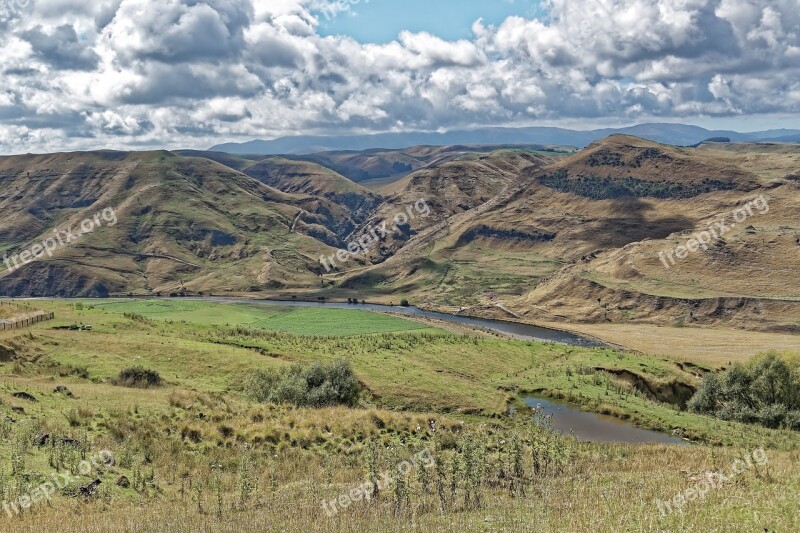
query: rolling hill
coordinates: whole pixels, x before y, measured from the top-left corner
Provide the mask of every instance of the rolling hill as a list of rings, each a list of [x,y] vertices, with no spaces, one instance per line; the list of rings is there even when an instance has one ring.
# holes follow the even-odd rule
[[[0,224],[0,250],[11,257],[50,237],[56,229],[78,228],[81,222],[106,209],[114,209],[117,224],[105,224],[74,242],[11,273],[4,271],[0,279],[0,292],[9,295],[102,296],[121,293],[190,290],[242,291],[272,287],[305,287],[312,283],[320,267],[315,258],[329,247],[312,236],[293,230],[293,222],[299,216],[346,235],[356,224],[347,210],[320,197],[285,193],[208,159],[184,158],[164,151],[141,153],[100,152],[0,158],[0,182],[3,192],[0,203],[4,216]]]
[[[546,168],[524,168],[515,180],[490,201],[449,217],[446,223],[416,234],[399,252],[384,263],[341,282],[353,288],[376,279],[390,280],[398,290],[407,291],[434,305],[465,307],[494,316],[509,316],[508,311],[523,319],[580,322],[733,323],[742,327],[796,331],[800,308],[800,287],[795,278],[787,279],[800,257],[800,228],[792,216],[799,206],[798,183],[790,173],[797,170],[799,150],[788,156],[786,147],[775,148],[779,153],[756,161],[746,146],[742,151],[674,148],[627,136],[613,136]],[[755,212],[746,223],[732,229],[707,252],[692,254],[683,262],[666,270],[658,255],[671,250],[761,195],[769,201],[769,213]]]
[[[397,300],[400,294],[426,307],[519,320],[582,323],[717,324],[770,331],[797,332],[800,315],[800,286],[796,275],[800,249],[800,227],[795,219],[800,205],[800,147],[774,143],[704,143],[694,148],[669,146],[627,135],[611,135],[573,154],[530,147],[448,146],[317,154],[306,157],[239,156],[216,152],[97,152],[0,158],[1,251],[12,257],[46,238],[57,228],[73,227],[103,209],[114,206],[118,220],[18,270],[0,274],[0,292],[11,296],[150,294],[187,291],[309,298],[357,296],[379,301]],[[674,250],[749,205],[751,210],[743,220],[678,262]],[[318,260],[372,233],[367,251],[327,271]],[[371,191],[348,177],[362,171],[361,178],[399,171],[384,188]],[[373,231],[385,222],[389,231],[379,236]]]

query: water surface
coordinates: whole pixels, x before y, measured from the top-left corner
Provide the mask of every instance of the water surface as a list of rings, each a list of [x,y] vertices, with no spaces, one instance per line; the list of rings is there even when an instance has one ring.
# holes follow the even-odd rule
[[[573,434],[578,440],[595,442],[641,444],[650,443],[687,444],[684,440],[670,435],[637,427],[631,423],[612,416],[583,411],[579,408],[570,404],[554,400],[535,397],[528,397],[523,400],[530,408],[539,409],[543,414],[550,415],[553,430],[566,435]]]

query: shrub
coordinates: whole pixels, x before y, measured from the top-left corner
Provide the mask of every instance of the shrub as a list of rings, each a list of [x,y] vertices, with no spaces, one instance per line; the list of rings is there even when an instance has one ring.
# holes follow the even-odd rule
[[[249,395],[259,402],[268,403],[285,403],[308,407],[320,407],[338,405],[355,405],[359,397],[360,386],[348,362],[341,360],[330,364],[318,363],[308,366],[297,364],[276,371],[270,370],[257,371],[247,382],[246,389]]]
[[[409,307],[410,305],[408,300],[406,299],[402,299],[400,303],[400,306],[403,307]]]
[[[800,362],[795,358],[781,355],[775,352],[768,352],[745,364],[737,364],[721,374],[713,374],[706,376],[697,392],[689,402],[688,407],[691,411],[709,414],[723,419],[758,424],[771,428],[785,427],[791,429],[800,429],[798,417],[800,413]]]
[[[130,387],[147,388],[161,385],[162,380],[158,372],[138,366],[136,367],[128,368],[121,371],[116,384],[123,386]]]

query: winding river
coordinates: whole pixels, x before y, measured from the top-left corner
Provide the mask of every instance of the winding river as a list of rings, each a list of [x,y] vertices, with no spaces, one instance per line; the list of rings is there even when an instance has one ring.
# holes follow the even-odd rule
[[[481,329],[485,329],[504,334],[510,337],[522,340],[532,340],[557,343],[585,347],[601,347],[605,345],[600,342],[568,332],[531,325],[490,319],[475,318],[423,310],[413,306],[407,307],[370,304],[329,303],[294,300],[287,301],[265,300],[255,300],[242,298],[224,297],[202,297],[198,298],[184,298],[188,300],[200,300],[224,303],[244,303],[271,306],[310,307],[323,308],[354,309],[402,314],[429,318]]]
[[[422,310],[416,307],[391,306],[376,304],[355,304],[291,300],[287,301],[269,300],[259,300],[237,297],[221,297],[207,296],[181,298],[181,300],[195,300],[231,304],[244,304],[277,307],[306,307],[362,310],[392,313],[430,318],[475,328],[494,331],[516,339],[559,343],[568,345],[586,347],[603,347],[600,342],[567,332],[525,324],[490,319],[476,318]],[[566,434],[573,434],[577,439],[596,442],[651,443],[686,444],[682,439],[669,435],[636,427],[631,423],[614,417],[583,411],[576,406],[550,399],[534,397],[527,397],[522,400],[529,406],[548,416],[553,430]]]

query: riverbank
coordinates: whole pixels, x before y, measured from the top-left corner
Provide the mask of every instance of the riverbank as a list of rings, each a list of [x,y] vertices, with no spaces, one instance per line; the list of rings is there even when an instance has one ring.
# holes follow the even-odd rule
[[[328,361],[343,357],[350,360],[375,405],[390,409],[426,411],[493,418],[504,416],[509,402],[527,392],[564,399],[595,412],[609,414],[642,427],[668,433],[678,429],[689,439],[719,444],[739,442],[744,427],[683,412],[676,406],[699,381],[696,367],[672,358],[658,358],[606,348],[592,348],[449,333],[399,318],[388,324],[365,316],[348,336],[347,328],[353,326],[353,310],[329,308],[311,309],[238,302],[230,304],[172,298],[146,301],[96,300],[80,302],[38,300],[37,306],[56,312],[56,322],[31,329],[38,334],[36,343],[20,340],[39,353],[36,363],[16,362],[23,369],[30,364],[32,372],[50,373],[47,368],[86,368],[92,380],[109,383],[125,365],[140,364],[163,370],[175,387],[202,385],[208,391],[235,390],[235,385],[258,368],[273,368],[295,362]],[[792,434],[750,429],[746,433],[780,447],[788,445]],[[93,325],[93,332],[67,332],[51,328],[78,323]],[[327,318],[296,315],[300,312],[323,312]],[[325,331],[340,335],[332,337],[319,336]],[[137,346],[134,362],[129,352]],[[270,334],[268,327],[280,329]]]
[[[671,357],[717,368],[724,367],[734,362],[745,361],[766,350],[793,351],[800,345],[800,336],[788,333],[770,332],[758,332],[722,327],[666,326],[638,323],[619,324],[615,323],[591,324],[538,321],[534,323],[514,317],[498,308],[497,313],[488,316],[484,310],[477,312],[472,308],[440,307],[421,305],[420,309],[434,313],[441,313],[449,316],[455,314],[480,320],[500,320],[504,322],[537,327],[581,337],[597,344],[650,355]],[[291,303],[301,300],[310,304],[319,304],[319,300],[311,296],[297,295],[295,299],[283,293],[275,293],[268,301]],[[439,321],[437,326],[455,332],[474,331],[492,334],[488,328],[465,325],[461,327],[444,326],[445,321]],[[263,300],[264,294],[237,294],[218,297],[244,301]],[[359,309],[362,304],[355,305],[347,304],[346,298],[332,304]],[[387,313],[402,313],[400,306],[388,306]],[[504,333],[505,337],[514,338],[513,334]],[[157,299],[148,295],[140,298]]]
[[[608,345],[587,336],[581,336],[562,329],[542,327],[518,321],[507,321],[473,317],[466,315],[436,312],[412,306],[401,306],[387,305],[364,302],[332,302],[334,301],[292,299],[288,300],[269,300],[238,296],[210,296],[189,296],[164,298],[154,297],[123,297],[110,299],[124,301],[129,300],[200,301],[214,303],[240,304],[244,303],[268,306],[281,306],[362,310],[389,313],[412,317],[420,317],[459,324],[477,330],[498,332],[510,338],[588,347],[599,347]],[[90,300],[65,298],[61,301],[103,301],[103,299]]]

